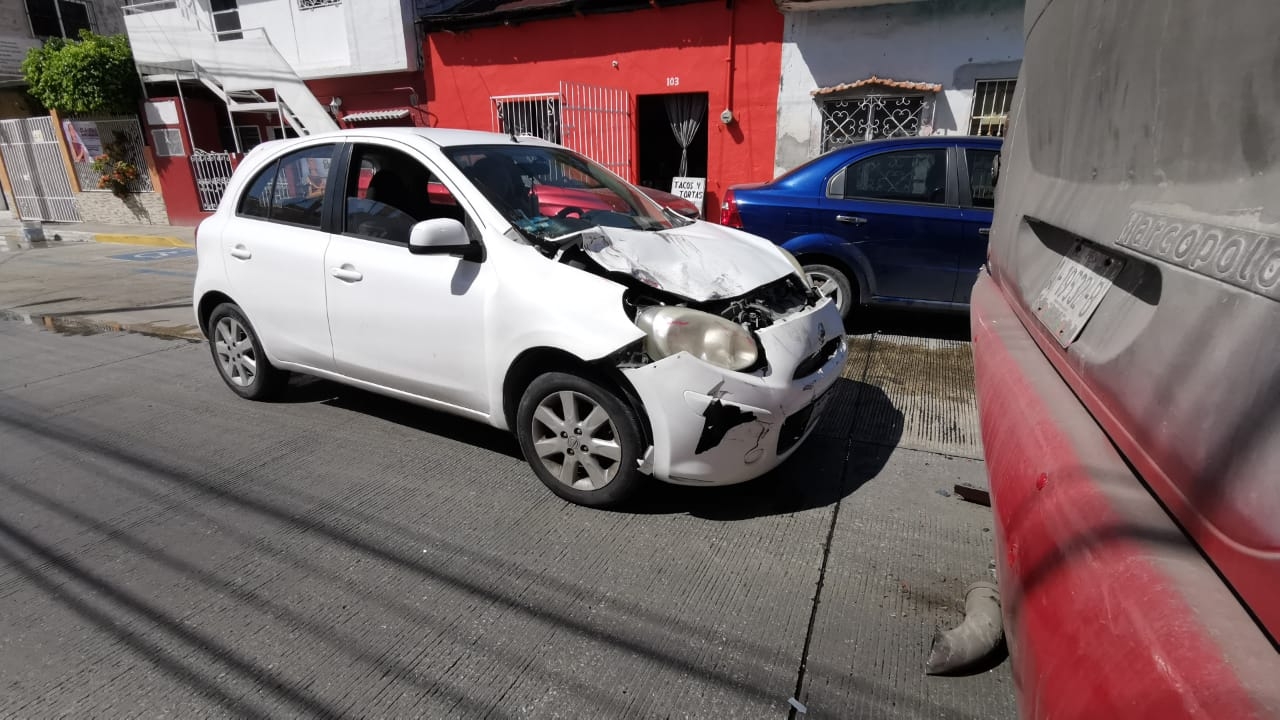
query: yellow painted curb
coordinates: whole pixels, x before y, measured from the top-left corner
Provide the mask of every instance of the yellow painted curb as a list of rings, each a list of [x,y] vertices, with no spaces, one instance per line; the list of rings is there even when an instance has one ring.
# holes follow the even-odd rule
[[[190,248],[195,247],[193,243],[176,237],[128,234],[93,234],[94,241],[100,243],[110,243],[162,247],[183,247]]]

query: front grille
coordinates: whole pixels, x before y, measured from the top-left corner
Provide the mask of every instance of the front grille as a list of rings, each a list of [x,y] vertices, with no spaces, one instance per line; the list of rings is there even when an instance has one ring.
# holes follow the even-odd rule
[[[786,452],[802,439],[807,430],[817,402],[814,402],[788,417],[782,424],[779,434],[777,453],[780,455]]]
[[[816,372],[828,362],[839,350],[843,337],[837,336],[826,343],[817,351],[803,360],[796,369],[792,379],[797,380],[808,376]]]

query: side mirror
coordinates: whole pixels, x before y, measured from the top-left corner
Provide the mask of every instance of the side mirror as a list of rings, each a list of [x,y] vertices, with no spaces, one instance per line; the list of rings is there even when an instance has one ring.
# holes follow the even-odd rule
[[[460,256],[464,259],[480,263],[485,258],[482,244],[472,242],[464,225],[459,221],[449,218],[437,218],[416,223],[410,231],[409,250],[414,255],[426,255],[439,254]]]

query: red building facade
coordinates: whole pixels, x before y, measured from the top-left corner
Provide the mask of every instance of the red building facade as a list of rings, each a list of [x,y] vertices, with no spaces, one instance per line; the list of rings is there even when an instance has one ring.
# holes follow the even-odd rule
[[[672,175],[707,178],[704,215],[714,218],[725,189],[736,183],[766,181],[773,177],[783,18],[772,0],[713,0],[678,4],[650,3],[622,11],[577,13],[556,3],[537,3],[532,13],[514,14],[503,9],[527,3],[509,3],[490,13],[425,18],[426,108],[430,126],[473,129],[530,132],[559,141],[600,160],[632,181],[669,191]],[[701,121],[688,139],[684,173],[680,173],[681,145],[671,124],[701,114]],[[593,133],[591,149],[569,140]]]

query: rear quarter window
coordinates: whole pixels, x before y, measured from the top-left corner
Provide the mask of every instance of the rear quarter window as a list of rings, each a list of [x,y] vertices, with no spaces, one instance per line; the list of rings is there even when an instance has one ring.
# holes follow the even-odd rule
[[[271,201],[271,192],[277,172],[278,161],[271,163],[256,175],[245,192],[240,199],[237,211],[239,215],[265,220],[269,218]]]

